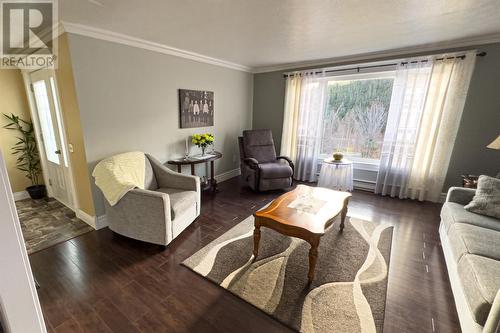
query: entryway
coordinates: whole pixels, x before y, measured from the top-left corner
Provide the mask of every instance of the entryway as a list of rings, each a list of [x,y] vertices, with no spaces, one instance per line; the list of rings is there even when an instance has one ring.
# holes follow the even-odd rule
[[[31,115],[31,120],[33,125],[43,172],[43,179],[47,189],[47,198],[35,200],[30,198],[15,202],[28,254],[41,250],[88,232],[94,229],[75,215],[78,207],[69,155],[71,148],[67,141],[55,71],[50,69],[39,69],[39,70],[23,73]]]
[[[77,218],[75,212],[54,198],[45,198],[36,200],[28,199],[17,201],[16,206],[28,255],[94,230],[91,226]]]

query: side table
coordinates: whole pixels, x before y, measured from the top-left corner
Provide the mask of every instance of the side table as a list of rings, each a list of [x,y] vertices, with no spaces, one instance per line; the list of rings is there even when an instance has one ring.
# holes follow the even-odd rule
[[[214,167],[214,161],[218,159],[222,158],[222,153],[214,151],[214,152],[207,153],[207,157],[205,158],[198,156],[190,156],[172,160],[170,160],[166,163],[173,165],[177,165],[177,170],[180,174],[182,170],[182,165],[190,165],[191,169],[191,175],[195,175],[195,165],[197,164],[210,162],[210,180],[209,178],[205,184],[201,184],[201,190],[211,190],[216,193],[217,189],[217,182],[215,178]]]
[[[327,158],[329,159],[325,159],[322,165],[318,182],[318,187],[322,187],[340,191],[353,191],[353,166],[351,161],[344,159],[340,161],[335,161],[331,158]]]

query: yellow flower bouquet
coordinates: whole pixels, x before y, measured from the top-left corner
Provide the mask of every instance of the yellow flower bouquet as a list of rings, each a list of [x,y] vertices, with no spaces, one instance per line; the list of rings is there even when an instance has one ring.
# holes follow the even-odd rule
[[[213,144],[214,140],[214,138],[213,134],[209,133],[204,133],[206,134],[194,134],[192,137],[192,143],[201,148],[202,150],[202,156],[203,154],[204,156],[206,147]]]

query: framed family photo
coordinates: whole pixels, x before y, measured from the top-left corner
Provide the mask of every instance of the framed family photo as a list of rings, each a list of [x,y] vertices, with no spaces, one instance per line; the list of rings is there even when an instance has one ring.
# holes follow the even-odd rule
[[[179,89],[180,120],[180,128],[188,128],[214,126],[214,93],[210,91]]]

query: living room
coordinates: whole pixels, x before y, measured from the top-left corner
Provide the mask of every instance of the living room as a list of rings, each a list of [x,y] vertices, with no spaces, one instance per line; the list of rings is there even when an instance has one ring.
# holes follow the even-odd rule
[[[354,3],[281,1],[159,2],[144,4],[113,0],[71,1],[39,1],[39,8],[2,1],[5,24],[0,69],[0,123],[2,228],[0,233],[2,272],[0,279],[0,327],[7,332],[206,332],[214,331],[395,332],[498,332],[500,316],[500,192],[500,95],[497,88],[500,75],[500,2],[363,1]],[[49,34],[33,23],[28,27],[50,51],[49,58],[30,44],[15,48],[10,34],[20,19],[18,10],[37,11],[50,22]],[[44,66],[29,64],[26,60],[55,61]]]

